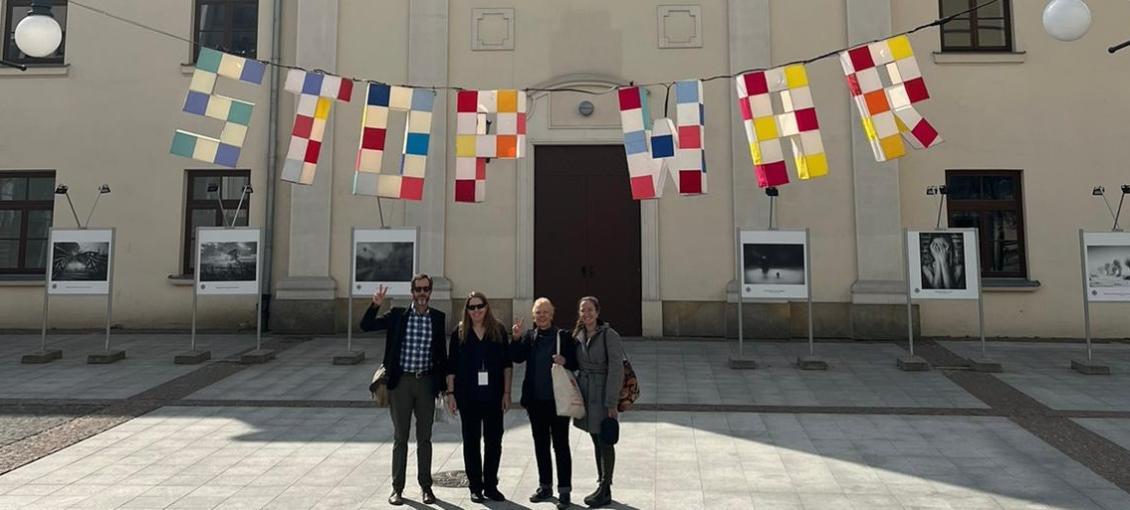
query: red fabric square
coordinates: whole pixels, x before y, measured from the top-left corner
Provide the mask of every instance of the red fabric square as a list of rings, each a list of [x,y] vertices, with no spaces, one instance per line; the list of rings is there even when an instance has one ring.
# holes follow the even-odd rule
[[[678,127],[679,141],[679,149],[697,149],[702,147],[701,134],[701,126],[683,126]]]
[[[319,157],[321,142],[313,140],[309,140],[306,150],[304,161],[308,163],[317,164]]]
[[[752,120],[753,116],[752,113],[752,109],[747,98],[739,98],[738,102],[742,120]]]
[[[639,176],[630,178],[632,198],[636,200],[655,198],[655,192],[653,182],[651,176]]]
[[[743,77],[745,82],[747,95],[752,96],[767,93],[768,91],[767,81],[764,72],[755,72],[746,74]]]
[[[517,134],[522,135],[526,134],[526,113],[517,113]]]
[[[486,158],[476,158],[476,180],[486,180]]]
[[[339,91],[338,100],[347,102],[351,101],[351,99],[353,88],[353,84],[352,80],[342,78],[341,85]]]
[[[385,128],[376,128],[367,127],[363,128],[362,149],[381,150],[383,151],[385,146],[386,132]]]
[[[460,90],[457,94],[457,112],[466,113],[472,113],[477,112],[478,101],[477,100],[477,91]]]
[[[641,108],[641,95],[638,87],[627,87],[619,90],[619,103],[621,111]]]
[[[906,90],[909,100],[913,103],[921,101],[930,98],[923,78],[919,77],[908,81],[904,82],[904,86]]]
[[[804,132],[819,129],[819,126],[815,107],[796,111],[795,113],[797,124],[799,131]]]
[[[313,118],[311,117],[300,115],[296,115],[292,135],[302,138],[309,138],[312,132]]]
[[[401,198],[411,200],[421,200],[423,193],[424,179],[412,177],[403,177],[401,181]]]
[[[869,47],[865,45],[848,51],[853,67],[856,72],[874,67],[874,63],[872,59]]]
[[[680,188],[682,194],[702,194],[702,179],[703,173],[697,170],[684,170],[679,172]]]
[[[789,183],[787,167],[784,161],[779,161],[755,166],[759,187],[763,188],[777,186]]]
[[[455,202],[475,202],[475,192],[476,180],[457,180],[455,184]]]
[[[858,81],[857,75],[853,73],[854,74],[846,75],[847,84],[850,92],[853,96],[858,96],[862,94],[862,91]]]
[[[921,142],[923,146],[929,147],[938,138],[938,134],[931,124],[924,119],[911,129],[911,131],[917,139]]]

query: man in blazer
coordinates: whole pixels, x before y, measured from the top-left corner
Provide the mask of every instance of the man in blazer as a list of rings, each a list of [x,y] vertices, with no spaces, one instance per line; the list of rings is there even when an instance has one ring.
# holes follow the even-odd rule
[[[412,414],[416,416],[416,430],[418,477],[424,504],[431,504],[436,501],[432,488],[431,465],[432,449],[431,438],[435,408],[435,398],[445,387],[446,352],[445,348],[446,328],[444,313],[429,307],[432,285],[432,279],[426,274],[416,274],[411,279],[412,307],[393,307],[384,315],[377,316],[388,289],[380,285],[359,325],[363,331],[387,330],[383,362],[386,370],[390,412],[394,427],[394,444],[392,465],[393,485],[388,501],[391,505],[403,505],[402,494],[406,481],[408,442]]]

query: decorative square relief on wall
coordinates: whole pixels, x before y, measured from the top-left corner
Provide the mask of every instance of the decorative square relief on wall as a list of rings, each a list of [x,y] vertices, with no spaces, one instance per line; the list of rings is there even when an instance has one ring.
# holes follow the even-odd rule
[[[657,7],[657,24],[658,44],[660,49],[677,48],[702,48],[702,9],[700,5],[667,5]]]
[[[515,38],[515,8],[473,8],[471,19],[472,47],[472,51],[501,51],[514,50]]]

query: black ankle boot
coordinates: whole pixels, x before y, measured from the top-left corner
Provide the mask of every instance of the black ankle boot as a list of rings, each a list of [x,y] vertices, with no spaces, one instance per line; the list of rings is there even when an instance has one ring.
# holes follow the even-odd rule
[[[592,506],[593,504],[603,492],[603,484],[598,484],[597,488],[590,494],[584,497],[583,500],[584,504],[588,506]]]
[[[591,502],[586,500],[586,504],[591,508],[602,507],[611,504],[612,498],[610,486],[602,485]]]

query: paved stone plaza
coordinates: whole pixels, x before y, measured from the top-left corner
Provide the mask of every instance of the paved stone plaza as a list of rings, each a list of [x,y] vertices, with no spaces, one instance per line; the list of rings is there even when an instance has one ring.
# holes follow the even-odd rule
[[[1064,508],[1069,509],[1130,509],[1130,344],[1098,344],[1095,357],[1111,365],[1111,376],[1083,376],[1068,369],[1070,360],[1084,355],[1082,344],[993,342],[989,354],[1004,364],[1003,374],[980,374],[964,369],[961,357],[979,354],[979,344],[967,342],[924,342],[916,351],[940,368],[927,372],[901,372],[894,361],[907,351],[896,343],[828,342],[815,347],[831,368],[825,372],[798,371],[790,362],[808,350],[804,343],[750,342],[745,349],[760,363],[756,370],[731,370],[727,364],[735,344],[718,341],[632,341],[626,344],[644,390],[637,410],[624,414],[613,495],[617,508],[960,509]],[[392,427],[386,410],[372,407],[365,388],[382,352],[380,338],[356,338],[353,345],[370,356],[361,366],[333,366],[330,359],[345,349],[345,338],[274,338],[266,343],[279,351],[277,359],[265,365],[240,365],[237,354],[254,347],[254,337],[233,335],[202,335],[200,345],[213,351],[213,361],[197,366],[173,365],[173,354],[188,348],[186,335],[117,335],[113,347],[127,350],[127,360],[111,365],[86,365],[86,355],[103,349],[101,335],[52,335],[49,344],[64,351],[64,359],[45,365],[20,365],[20,355],[38,349],[38,335],[7,335],[0,346],[0,508],[385,508],[389,488]],[[553,508],[551,503],[531,504],[525,500],[538,484],[526,414],[518,408],[507,414],[500,489],[515,502],[486,505],[492,508]],[[457,425],[436,425],[434,469],[440,477],[463,469]],[[572,432],[576,500],[593,489],[595,477],[591,442],[576,428]],[[473,508],[465,488],[437,486],[438,508]],[[410,460],[406,499],[420,509],[414,462]],[[514,392],[520,392],[521,371],[516,371]]]

